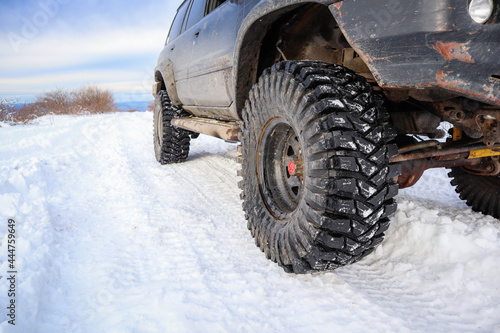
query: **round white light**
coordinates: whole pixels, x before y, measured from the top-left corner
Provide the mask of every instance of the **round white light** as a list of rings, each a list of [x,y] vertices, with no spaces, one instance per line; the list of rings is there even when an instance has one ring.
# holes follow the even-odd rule
[[[482,24],[488,21],[493,11],[493,0],[471,0],[469,7],[469,13],[472,19],[476,22]]]

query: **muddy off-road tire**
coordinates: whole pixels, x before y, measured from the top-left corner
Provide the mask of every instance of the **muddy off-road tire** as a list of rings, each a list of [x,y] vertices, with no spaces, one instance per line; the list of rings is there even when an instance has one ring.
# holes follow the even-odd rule
[[[166,91],[159,91],[155,99],[154,112],[154,144],[155,156],[158,162],[162,164],[167,164],[184,162],[187,158],[189,153],[190,139],[190,132],[170,125],[172,119],[189,115],[181,108],[174,106],[171,102]]]
[[[474,211],[495,217],[496,218],[500,218],[500,177],[475,175],[467,172],[460,167],[456,167],[448,174],[451,179],[451,184],[456,187],[456,191],[461,199],[466,201],[466,204],[471,207]]]
[[[276,262],[288,272],[301,273],[332,269],[355,262],[372,252],[381,241],[389,225],[389,216],[397,210],[393,197],[398,193],[398,185],[391,179],[400,173],[399,165],[389,165],[389,158],[397,154],[397,146],[386,143],[397,134],[387,122],[389,117],[380,98],[374,94],[371,87],[364,78],[341,66],[311,61],[288,61],[279,63],[266,70],[251,90],[242,114],[244,122],[241,133],[241,182],[243,206],[251,233],[256,243],[269,259]]]

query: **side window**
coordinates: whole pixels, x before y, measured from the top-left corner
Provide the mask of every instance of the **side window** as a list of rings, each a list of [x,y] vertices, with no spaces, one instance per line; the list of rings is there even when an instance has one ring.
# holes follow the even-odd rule
[[[207,9],[207,15],[218,7],[226,1],[227,0],[208,0]]]
[[[204,16],[205,12],[206,0],[193,0],[193,3],[190,10],[188,19],[187,21],[186,30],[201,20]]]
[[[181,31],[181,27],[184,21],[184,18],[189,4],[189,0],[186,0],[179,8],[176,15],[174,19],[167,39],[167,43],[171,40],[175,39],[179,35]]]

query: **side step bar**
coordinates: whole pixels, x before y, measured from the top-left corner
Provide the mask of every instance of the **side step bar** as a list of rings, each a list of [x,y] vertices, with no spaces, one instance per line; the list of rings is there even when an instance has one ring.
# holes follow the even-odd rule
[[[176,127],[182,128],[186,130],[211,136],[219,138],[227,141],[234,142],[239,142],[238,135],[240,130],[238,122],[223,121],[211,119],[195,117],[185,117],[183,118],[176,118],[171,120],[171,124]]]

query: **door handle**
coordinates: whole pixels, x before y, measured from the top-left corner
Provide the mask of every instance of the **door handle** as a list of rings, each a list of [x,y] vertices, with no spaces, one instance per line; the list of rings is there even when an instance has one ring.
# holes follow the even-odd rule
[[[200,33],[200,31],[196,32],[194,35],[196,38],[199,37]]]
[[[175,49],[175,45],[173,45],[170,50],[171,52]]]

